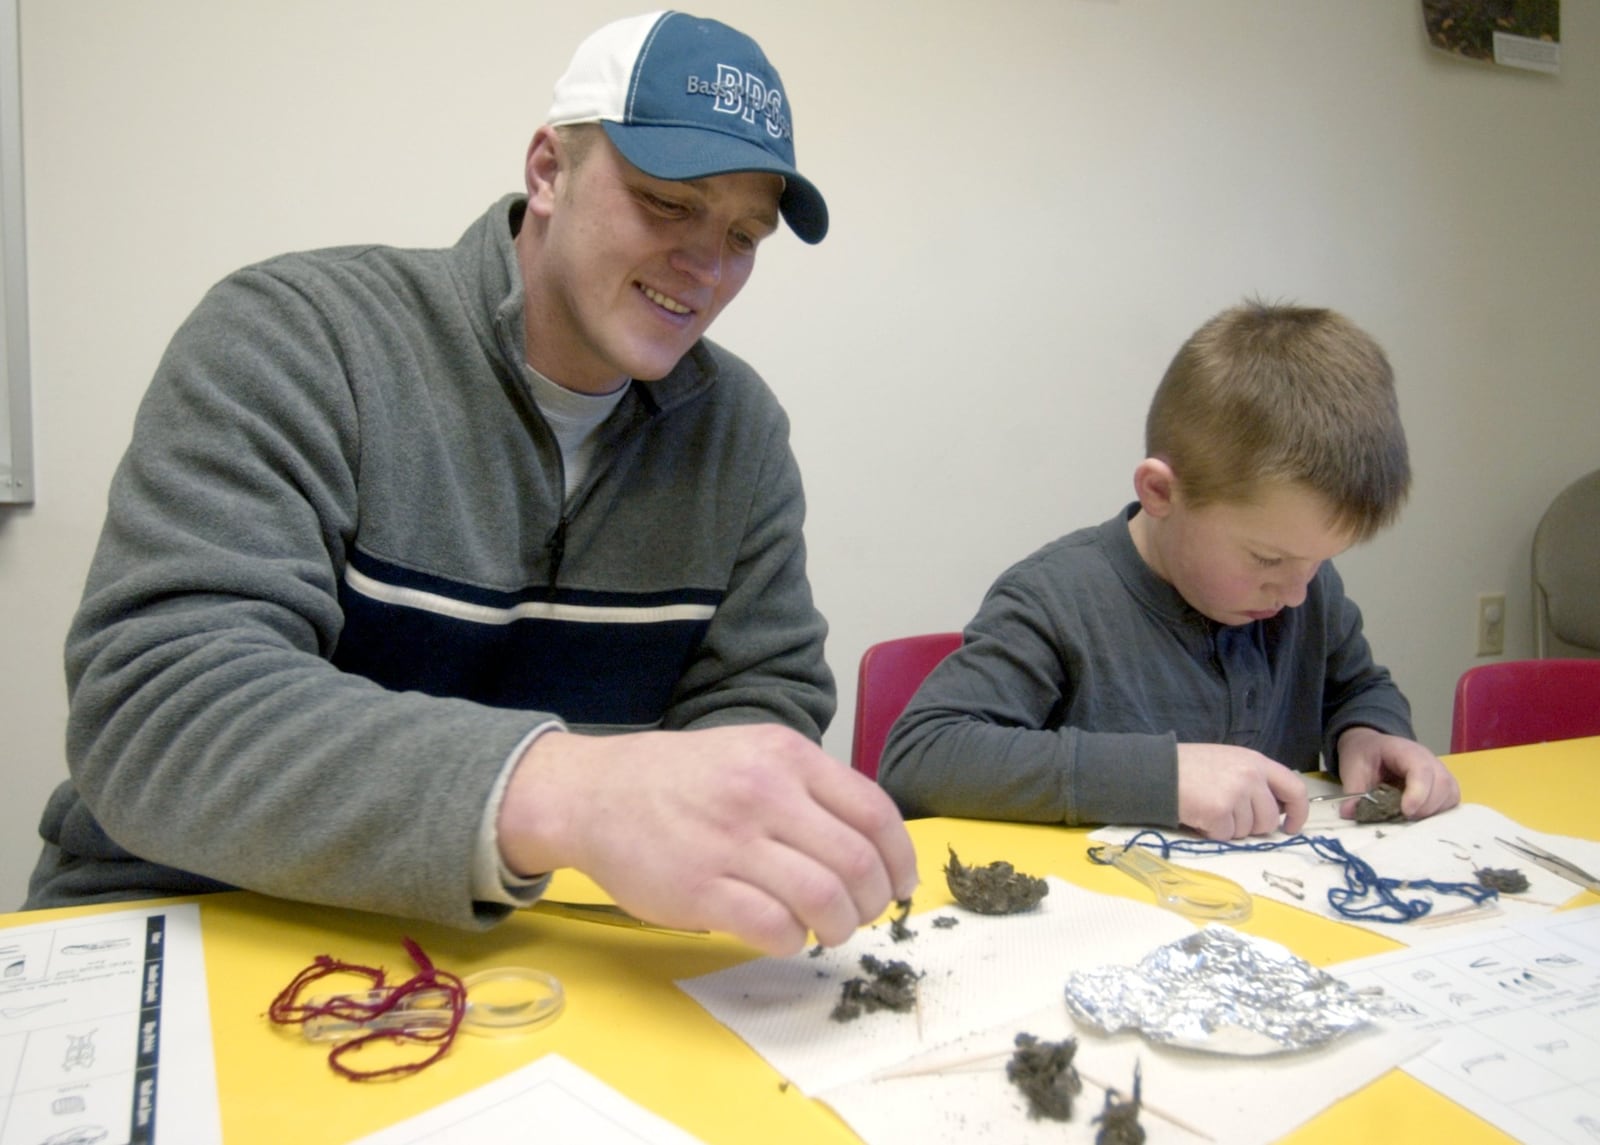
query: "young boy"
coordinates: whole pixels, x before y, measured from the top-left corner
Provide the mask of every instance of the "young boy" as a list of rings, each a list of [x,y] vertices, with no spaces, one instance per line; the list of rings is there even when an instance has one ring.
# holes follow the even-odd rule
[[[1002,574],[965,632],[964,645],[933,671],[890,733],[879,780],[907,813],[1054,822],[1181,825],[1218,840],[1300,829],[1309,811],[1301,773],[1325,764],[1351,793],[1388,779],[1404,786],[1402,813],[1417,819],[1456,805],[1459,787],[1438,757],[1414,740],[1407,701],[1369,652],[1360,617],[1329,560],[1394,521],[1409,488],[1410,472],[1389,363],[1375,341],[1336,312],[1251,303],[1218,314],[1184,343],[1159,385],[1146,422],[1146,457],[1133,472],[1137,501],[1106,523],[1062,537]]]

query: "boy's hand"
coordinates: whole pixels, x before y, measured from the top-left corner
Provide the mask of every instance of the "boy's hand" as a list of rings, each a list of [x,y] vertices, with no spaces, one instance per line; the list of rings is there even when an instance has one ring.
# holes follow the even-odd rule
[[[1384,734],[1368,727],[1353,727],[1340,734],[1338,744],[1340,782],[1347,792],[1363,792],[1387,778],[1404,786],[1400,812],[1409,820],[1421,819],[1456,806],[1460,801],[1459,785],[1442,761],[1423,745],[1402,737]]]
[[[1309,807],[1305,783],[1298,773],[1252,749],[1220,744],[1178,744],[1178,780],[1179,822],[1211,839],[1230,839],[1269,834],[1280,829],[1292,834],[1298,831],[1308,817]]]

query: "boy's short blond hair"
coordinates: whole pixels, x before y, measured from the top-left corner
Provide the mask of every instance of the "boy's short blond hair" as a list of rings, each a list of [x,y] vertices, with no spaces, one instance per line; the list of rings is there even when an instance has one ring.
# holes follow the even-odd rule
[[[1267,304],[1252,300],[1216,315],[1192,335],[1173,358],[1153,398],[1146,422],[1146,452],[1171,466],[1187,504],[1249,503],[1265,481],[1299,482],[1328,501],[1334,525],[1348,531],[1354,541],[1366,540],[1396,518],[1410,488],[1410,468],[1390,364],[1377,342],[1342,315],[1330,310]]]

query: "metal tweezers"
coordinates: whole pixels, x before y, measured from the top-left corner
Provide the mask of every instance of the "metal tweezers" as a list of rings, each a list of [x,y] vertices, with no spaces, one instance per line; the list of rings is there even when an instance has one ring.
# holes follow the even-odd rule
[[[525,908],[536,912],[579,921],[597,922],[609,925],[634,928],[672,935],[702,938],[708,936],[708,931],[683,929],[657,925],[643,920],[612,904],[566,902],[542,899]]]
[[[1567,860],[1562,858],[1519,837],[1516,844],[1496,836],[1496,841],[1512,852],[1596,894],[1600,894],[1600,879]]]
[[[1376,802],[1376,786],[1365,791],[1353,792],[1343,791],[1312,796],[1308,798],[1308,802],[1313,803],[1337,800],[1364,800]]]

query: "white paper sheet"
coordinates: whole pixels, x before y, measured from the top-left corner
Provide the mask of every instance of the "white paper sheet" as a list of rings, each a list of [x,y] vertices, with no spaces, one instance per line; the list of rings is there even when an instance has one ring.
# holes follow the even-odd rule
[[[1475,883],[1476,868],[1517,869],[1529,880],[1529,890],[1517,895],[1503,894],[1488,908],[1470,912],[1471,899],[1409,887],[1398,892],[1404,900],[1420,899],[1433,903],[1428,915],[1413,922],[1370,921],[1342,916],[1329,904],[1328,890],[1346,885],[1341,865],[1322,859],[1306,845],[1269,851],[1236,851],[1214,856],[1173,852],[1169,861],[1231,878],[1255,894],[1341,922],[1348,922],[1407,945],[1427,944],[1446,938],[1463,928],[1492,927],[1548,914],[1580,892],[1581,888],[1504,848],[1495,839],[1526,840],[1564,857],[1590,872],[1600,872],[1600,842],[1533,831],[1483,805],[1463,804],[1447,812],[1419,821],[1361,825],[1337,818],[1336,801],[1313,805],[1316,814],[1301,834],[1334,838],[1350,853],[1367,862],[1380,878],[1427,879],[1442,883]],[[1119,845],[1139,832],[1140,828],[1108,827],[1092,832],[1091,839]],[[1244,845],[1288,839],[1282,832],[1260,839],[1240,840]],[[1187,831],[1162,832],[1169,839],[1197,839]]]
[[[1406,1008],[1397,1022],[1439,1036],[1437,1044],[1402,1067],[1414,1076],[1528,1145],[1592,1145],[1600,1136],[1600,906],[1460,934],[1427,946],[1347,962],[1328,969],[1357,988],[1375,987]]]
[[[1091,1145],[1099,1127],[1092,1121],[1104,1109],[1105,1087],[1115,1088],[1124,1100],[1130,1095],[1135,1061],[1140,1065],[1143,1108],[1139,1118],[1148,1145],[1190,1145],[1207,1140],[1235,1145],[1260,1145],[1277,1140],[1336,1101],[1357,1090],[1434,1042],[1431,1034],[1377,1027],[1350,1035],[1316,1051],[1265,1058],[1232,1058],[1154,1047],[1131,1032],[1107,1037],[1076,1027],[1063,1007],[1049,1006],[925,1056],[890,1074],[935,1067],[943,1062],[969,1061],[963,1069],[855,1083],[825,1092],[822,1097],[865,1141],[878,1145],[915,1141],[919,1145],[969,1145],[984,1127],[1007,1145]],[[1028,1119],[1025,1097],[1006,1079],[1005,1064],[1019,1029],[1049,1041],[1076,1035],[1080,1044],[1074,1060],[1087,1082],[1069,1122]]]
[[[581,1142],[585,1145],[696,1145],[699,1139],[638,1105],[558,1054],[550,1053],[523,1068],[395,1126],[360,1139],[352,1145],[482,1145],[498,1142]]]
[[[809,1096],[897,1065],[922,1052],[1060,999],[1068,971],[1111,963],[1134,963],[1152,948],[1195,932],[1194,925],[1180,916],[1116,897],[1093,894],[1052,877],[1041,907],[1027,914],[987,917],[954,906],[918,915],[910,923],[916,938],[896,944],[883,924],[860,932],[848,943],[813,956],[757,960],[678,984]],[[830,1018],[845,980],[862,976],[862,955],[906,961],[924,975],[919,985],[919,1013],[872,1012],[846,1024]],[[940,914],[960,920],[958,926],[942,931],[931,924]]]
[[[817,955],[755,961],[678,984],[803,1091],[828,1103],[868,1142],[968,1142],[983,1128],[1008,1143],[1092,1141],[1104,1092],[1089,1085],[1070,1123],[1029,1121],[1025,1099],[1007,1079],[1004,1066],[1018,1032],[1054,1041],[1072,1031],[1081,1040],[1075,1063],[1085,1077],[1128,1093],[1136,1057],[1144,1068],[1143,1100],[1219,1142],[1270,1141],[1430,1043],[1426,1032],[1349,1037],[1313,1054],[1240,1059],[1154,1048],[1132,1034],[1108,1038],[1073,1027],[1062,993],[1069,972],[1108,964],[1133,965],[1155,948],[1195,932],[1195,924],[1172,912],[1116,896],[1101,895],[1050,877],[1050,892],[1034,913],[990,918],[952,906],[918,914],[909,921],[916,938],[896,944],[883,925],[862,932],[844,946]],[[866,954],[906,961],[921,973],[919,1015],[879,1011],[844,1024],[830,1019],[844,980],[861,975],[859,959]],[[1195,1140],[1176,1124],[1149,1113],[1140,1118],[1152,1142]],[[976,1054],[986,1060],[919,1077],[885,1077],[922,1066],[965,1062]],[[960,920],[954,929],[936,929],[931,922],[942,915]],[[1220,1096],[1238,1094],[1240,1106]]]
[[[97,1145],[208,1145],[222,1140],[214,1068],[198,906],[185,904],[88,916],[0,930],[0,1145],[34,1145],[54,1141],[93,1141]]]

